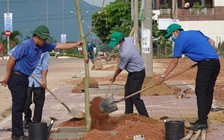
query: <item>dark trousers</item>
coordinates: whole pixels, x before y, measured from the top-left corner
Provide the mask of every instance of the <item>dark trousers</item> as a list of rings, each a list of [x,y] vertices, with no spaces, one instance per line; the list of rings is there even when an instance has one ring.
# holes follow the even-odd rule
[[[8,82],[8,88],[10,89],[12,98],[12,135],[17,136],[22,136],[24,135],[23,128],[22,114],[24,110],[25,103],[27,92],[28,80],[26,77],[19,75],[15,74],[11,74],[10,78]]]
[[[198,69],[196,79],[196,87],[195,91],[197,99],[198,114],[199,122],[205,124],[207,124],[208,115],[210,111],[212,105],[214,88],[216,80],[220,70],[220,64],[219,60],[211,59],[207,59],[200,62],[198,62]]]
[[[28,87],[27,90],[27,95],[26,102],[25,106],[24,111],[25,116],[24,116],[26,123],[27,123],[31,122],[32,112],[31,108],[30,110],[30,106],[32,103],[32,96],[34,101],[35,106],[34,109],[34,113],[32,121],[35,122],[40,122],[42,119],[42,115],[43,109],[45,98],[45,89],[41,87],[37,87],[31,86],[33,87]]]
[[[140,90],[141,90],[143,82],[144,82],[145,74],[145,70],[141,70],[143,71],[130,73],[129,72],[128,77],[125,86],[125,96],[127,96]],[[132,97],[125,100],[125,114],[128,114],[133,113],[133,106],[134,104],[139,114],[145,116],[149,116],[144,103],[142,99],[140,99],[140,93]]]

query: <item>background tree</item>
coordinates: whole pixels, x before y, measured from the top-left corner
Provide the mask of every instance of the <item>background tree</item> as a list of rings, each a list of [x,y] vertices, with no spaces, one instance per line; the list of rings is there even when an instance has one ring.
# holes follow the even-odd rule
[[[23,37],[21,33],[17,30],[16,30],[12,32],[10,36],[10,42],[14,42],[13,43],[14,46],[11,47],[13,47],[20,43],[22,41],[22,37]],[[1,40],[3,41],[3,45],[6,46],[7,46],[7,38],[5,37],[5,33],[3,32],[1,32]]]
[[[94,29],[94,33],[99,37],[102,42],[106,42],[108,38],[108,37],[111,33],[112,32],[116,30],[121,32],[125,35],[124,36],[130,35],[129,34],[131,30],[131,7],[130,2],[124,2],[121,0],[119,0],[115,2],[112,2],[108,5],[102,10],[97,12],[92,15],[92,25],[100,13],[100,17]],[[125,21],[130,21],[128,22],[123,22]]]
[[[97,12],[92,15],[92,24],[95,22],[98,16],[100,17],[97,23],[94,28],[94,32],[100,39],[103,43],[100,48],[101,51],[105,51],[112,52],[113,48],[107,46],[107,44],[109,40],[109,36],[112,32],[117,31],[118,31],[124,34],[124,36],[129,36],[130,31],[133,26],[133,22],[131,19],[131,4],[130,0],[117,0],[114,2],[112,2],[100,11]],[[152,29],[153,35],[153,41],[155,45],[154,47],[160,46],[160,49],[165,50],[165,48],[169,48],[172,49],[172,44],[170,40],[166,40],[164,37],[166,33],[166,30],[159,30],[158,28],[158,24],[154,19],[153,21],[153,25]],[[139,8],[141,4],[141,0],[139,0]],[[139,19],[139,27],[140,25],[141,27],[141,22]]]
[[[15,30],[11,33],[10,38],[10,49],[14,47],[22,41],[22,34],[17,30]],[[4,40],[5,33],[3,32],[1,32],[1,37],[0,37],[2,41],[2,44],[6,47],[8,42],[7,43],[7,39],[6,36]],[[7,49],[5,48],[5,53],[7,53]]]

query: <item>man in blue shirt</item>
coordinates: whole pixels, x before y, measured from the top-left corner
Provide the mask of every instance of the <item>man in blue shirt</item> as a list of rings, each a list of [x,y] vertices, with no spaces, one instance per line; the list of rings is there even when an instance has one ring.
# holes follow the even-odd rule
[[[33,73],[33,75],[39,79],[42,83],[42,85],[40,85],[31,75],[29,78],[29,84],[27,90],[27,95],[25,107],[24,112],[25,116],[24,114],[25,121],[24,119],[24,128],[28,129],[28,123],[33,122],[40,122],[42,119],[42,115],[45,98],[45,89],[47,86],[47,81],[46,76],[47,78],[48,67],[50,59],[50,56],[48,52],[43,52],[45,53],[42,53],[41,57],[37,66]],[[33,114],[33,118],[31,121],[32,113],[32,109],[31,111],[30,106],[32,103],[32,97],[35,105],[35,106]]]
[[[110,41],[109,46],[113,47],[116,46],[119,50],[119,64],[117,70],[116,70],[114,75],[111,80],[111,82],[114,82],[117,76],[118,75],[119,75],[121,71],[125,69],[128,71],[128,75],[127,80],[125,86],[125,96],[127,96],[141,90],[143,82],[144,82],[145,74],[145,70],[144,63],[135,45],[134,44],[134,38],[132,37],[128,37],[124,38],[124,36],[119,32],[114,32],[114,33],[110,35]],[[143,101],[140,97],[140,93],[125,100],[125,114],[128,114],[133,113],[133,106],[134,104],[139,114],[144,116],[149,117],[147,110]]]
[[[157,81],[158,84],[161,84],[166,76],[175,68],[178,63],[178,61],[182,54],[184,54],[189,57],[193,61],[198,63],[198,69],[196,77],[196,84],[195,93],[197,97],[198,116],[198,120],[194,122],[189,123],[193,126],[187,128],[192,130],[207,129],[208,127],[207,119],[212,105],[214,88],[216,80],[220,70],[220,66],[219,57],[216,51],[213,47],[215,43],[212,39],[204,35],[202,32],[194,30],[184,31],[179,24],[171,24],[167,29],[167,33],[165,37],[166,38],[172,37],[173,42],[174,40],[174,49],[173,58],[170,62],[168,67],[164,73],[160,77]]]
[[[11,92],[12,98],[12,139],[16,140],[19,139],[27,139],[27,138],[24,134],[23,127],[22,114],[24,110],[27,93],[28,81],[28,77],[32,74],[36,67],[40,59],[42,53],[52,51],[50,50],[59,49],[64,50],[74,48],[82,45],[83,44],[82,40],[75,43],[51,43],[53,44],[46,43],[46,40],[50,39],[49,30],[46,26],[42,25],[39,25],[35,30],[30,32],[33,34],[33,37],[29,39],[23,41],[17,45],[8,60],[6,68],[6,74],[3,80],[1,81],[0,82],[3,87],[7,86],[7,84]]]
[[[97,46],[94,45],[96,44],[90,43],[87,45],[87,49],[88,61],[90,58],[93,64],[94,64],[95,53],[93,48]]]

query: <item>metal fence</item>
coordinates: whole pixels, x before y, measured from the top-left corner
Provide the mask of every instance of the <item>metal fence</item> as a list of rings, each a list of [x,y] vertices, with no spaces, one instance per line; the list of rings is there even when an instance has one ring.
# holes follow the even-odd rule
[[[157,46],[153,48],[153,57],[156,58],[167,58],[172,57],[173,51],[173,49],[169,47],[162,47],[157,45]]]

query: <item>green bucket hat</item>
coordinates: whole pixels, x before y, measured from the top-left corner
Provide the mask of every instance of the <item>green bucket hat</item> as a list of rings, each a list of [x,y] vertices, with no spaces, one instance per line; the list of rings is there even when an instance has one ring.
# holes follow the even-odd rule
[[[166,39],[170,37],[173,31],[174,32],[176,30],[182,29],[180,25],[178,24],[172,24],[168,26],[167,30],[167,34],[165,36]]]
[[[120,32],[113,32],[110,36],[110,41],[108,45],[108,46],[113,47],[117,45],[124,37]]]
[[[31,33],[36,35],[40,37],[41,39],[45,39],[46,40],[51,39],[49,35],[50,35],[48,27],[45,26],[45,25],[41,25],[39,26],[33,31],[31,31]]]

